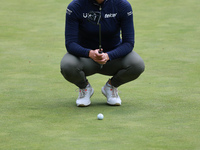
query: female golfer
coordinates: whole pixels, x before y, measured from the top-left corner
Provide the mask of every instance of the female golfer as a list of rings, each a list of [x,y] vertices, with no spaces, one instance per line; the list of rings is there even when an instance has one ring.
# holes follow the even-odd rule
[[[61,60],[61,72],[65,79],[79,87],[79,95],[76,101],[77,106],[89,106],[91,103],[90,98],[93,94],[94,90],[87,79],[88,76],[98,73],[103,75],[112,76],[101,89],[102,94],[106,96],[108,105],[121,105],[121,100],[118,94],[117,88],[121,85],[134,80],[137,79],[144,70],[145,66],[141,57],[133,50],[134,44],[134,33],[133,14],[131,4],[126,0],[73,0],[68,6],[66,11],[65,42],[67,52]]]

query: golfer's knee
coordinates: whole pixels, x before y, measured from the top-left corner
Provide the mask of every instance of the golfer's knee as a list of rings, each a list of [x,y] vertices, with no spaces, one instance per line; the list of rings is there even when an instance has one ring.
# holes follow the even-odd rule
[[[68,74],[66,73],[70,72],[70,68],[69,64],[65,63],[62,61],[61,62],[60,68],[62,75]]]
[[[131,69],[133,73],[134,74],[138,74],[139,75],[143,73],[145,69],[145,65],[143,60],[141,57],[136,60],[134,60],[132,61],[130,67],[131,65]]]
[[[78,67],[78,65],[76,61],[71,60],[63,58],[61,61],[60,65],[60,69],[62,74],[64,77],[69,76],[73,76],[73,72],[77,72],[76,71]]]
[[[137,70],[138,73],[141,74],[143,73],[145,69],[145,65],[143,60],[141,59],[142,60],[138,63]]]

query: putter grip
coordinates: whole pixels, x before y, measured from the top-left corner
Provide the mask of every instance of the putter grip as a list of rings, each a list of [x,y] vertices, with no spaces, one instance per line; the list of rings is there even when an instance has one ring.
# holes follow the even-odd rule
[[[98,53],[101,54],[104,52],[100,50],[103,50],[101,48],[101,44],[99,45],[99,49]]]

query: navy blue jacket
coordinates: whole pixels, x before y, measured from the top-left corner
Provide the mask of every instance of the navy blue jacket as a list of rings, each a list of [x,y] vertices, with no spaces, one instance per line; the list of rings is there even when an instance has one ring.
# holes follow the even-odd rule
[[[132,51],[134,46],[134,33],[133,16],[132,9],[130,3],[126,0],[105,0],[101,5],[102,9],[101,12],[101,18],[100,22],[101,26],[102,46],[103,51],[107,53],[110,59],[111,60],[116,59],[122,57],[126,55]],[[98,12],[100,5],[94,0],[73,0],[68,6],[66,13],[65,36],[65,43],[67,51],[72,54],[76,56],[83,57],[89,57],[89,51],[94,50],[99,48],[99,26],[88,21],[87,17],[90,11]]]

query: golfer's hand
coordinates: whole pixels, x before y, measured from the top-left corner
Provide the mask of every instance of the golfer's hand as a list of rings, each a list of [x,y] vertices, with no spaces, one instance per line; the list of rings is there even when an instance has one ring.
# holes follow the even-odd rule
[[[106,64],[106,63],[109,59],[109,57],[107,53],[101,53],[100,55],[99,50],[100,49],[95,49],[97,50],[90,50],[89,55],[89,57],[95,61],[96,62],[100,64]]]

